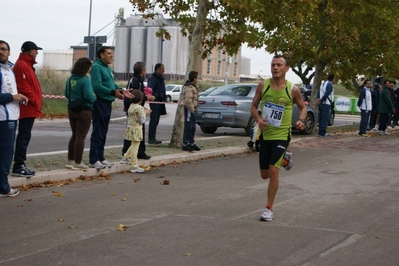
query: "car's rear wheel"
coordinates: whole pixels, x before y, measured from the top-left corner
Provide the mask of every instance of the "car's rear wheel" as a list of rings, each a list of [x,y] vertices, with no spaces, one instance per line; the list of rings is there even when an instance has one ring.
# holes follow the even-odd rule
[[[249,137],[251,129],[254,127],[256,122],[255,123],[255,119],[251,116],[250,116],[247,127],[245,128],[245,132]]]
[[[210,127],[204,126],[200,126],[201,131],[204,133],[208,134],[212,134],[216,132],[217,128],[218,127]]]
[[[166,101],[169,102],[171,101],[171,96],[169,95],[166,96]]]
[[[315,125],[315,123],[313,115],[309,113],[308,112],[305,121],[305,129],[303,130],[299,130],[300,134],[307,135],[313,134],[311,133],[313,132]]]

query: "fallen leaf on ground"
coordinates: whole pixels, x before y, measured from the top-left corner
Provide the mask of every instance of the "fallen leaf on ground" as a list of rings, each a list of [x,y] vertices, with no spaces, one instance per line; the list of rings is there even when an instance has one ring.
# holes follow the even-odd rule
[[[60,222],[64,222],[65,221],[65,217],[63,217],[57,220]]]
[[[68,229],[77,229],[79,227],[75,226],[68,226]]]
[[[126,198],[121,198],[121,201],[126,201]]]
[[[116,229],[119,231],[124,231],[129,227],[122,224],[119,224],[118,228]]]
[[[161,182],[162,185],[169,185],[169,180],[163,180],[165,181]]]
[[[61,197],[64,195],[60,193],[61,192],[53,191],[54,196]]]

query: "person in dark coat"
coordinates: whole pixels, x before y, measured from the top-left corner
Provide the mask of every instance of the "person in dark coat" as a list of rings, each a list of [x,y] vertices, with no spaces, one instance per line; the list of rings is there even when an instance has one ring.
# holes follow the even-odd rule
[[[155,71],[149,79],[148,82],[148,87],[152,88],[153,94],[155,98],[157,103],[150,103],[150,108],[152,111],[150,115],[149,129],[148,136],[148,144],[159,144],[163,142],[156,139],[156,130],[160,120],[161,110],[165,108],[165,105],[161,103],[166,101],[166,92],[164,79],[163,75],[165,71],[164,69],[164,65],[158,62],[155,66]]]

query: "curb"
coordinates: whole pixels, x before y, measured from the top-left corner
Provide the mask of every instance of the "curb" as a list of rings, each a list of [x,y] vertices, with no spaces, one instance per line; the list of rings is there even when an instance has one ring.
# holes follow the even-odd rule
[[[59,181],[74,178],[78,178],[81,176],[95,176],[101,174],[110,174],[129,171],[130,165],[117,162],[112,167],[99,170],[91,168],[84,170],[79,170],[63,169],[39,172],[34,176],[30,178],[20,177],[14,177],[9,179],[9,183],[11,187],[19,187],[36,183],[43,183],[49,181]],[[229,147],[192,152],[182,153],[152,157],[150,160],[138,160],[139,165],[146,168],[149,167],[164,166],[173,163],[181,163],[200,160],[220,156],[244,153],[249,151],[248,147],[235,146],[237,147]]]

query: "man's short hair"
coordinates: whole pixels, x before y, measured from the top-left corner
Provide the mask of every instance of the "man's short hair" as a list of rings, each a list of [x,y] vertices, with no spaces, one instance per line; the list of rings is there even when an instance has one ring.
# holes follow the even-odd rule
[[[194,81],[195,78],[198,78],[198,72],[196,71],[191,71],[189,74],[189,81],[192,81],[190,82]]]
[[[144,70],[146,66],[144,62],[139,61],[135,63],[133,67],[133,70],[134,74],[138,75],[139,74]]]
[[[0,40],[0,44],[3,43],[6,45],[8,50],[10,51],[10,47],[8,43],[6,41],[2,40]]]
[[[164,65],[161,63],[157,63],[154,68],[154,71],[156,71]]]
[[[111,49],[111,47],[109,46],[102,46],[98,49],[97,54],[97,58],[101,58],[101,54],[102,54],[106,51],[104,50]]]
[[[328,75],[327,80],[331,81],[334,80],[335,76],[335,74],[332,74],[332,73]]]
[[[285,60],[286,64],[286,66],[289,66],[289,62],[287,58],[282,55],[278,54],[277,54],[273,56],[273,59],[283,58]]]

